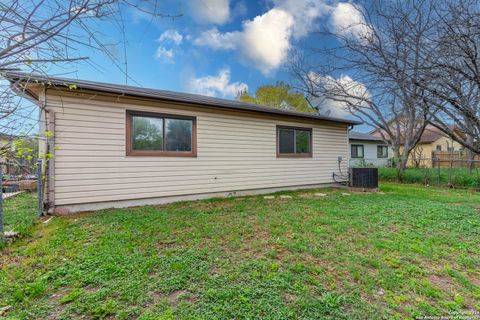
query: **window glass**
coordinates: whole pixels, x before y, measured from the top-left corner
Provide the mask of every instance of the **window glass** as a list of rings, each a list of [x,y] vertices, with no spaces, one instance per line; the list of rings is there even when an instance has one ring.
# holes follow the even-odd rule
[[[377,157],[380,158],[387,158],[388,156],[388,147],[386,146],[377,146]]]
[[[279,153],[288,154],[294,154],[295,152],[295,130],[291,129],[286,129],[282,128],[280,129],[279,130]]]
[[[296,139],[296,153],[299,154],[307,154],[311,152],[310,147],[310,131],[302,130],[295,130]]]
[[[183,119],[173,119],[165,118],[165,137],[166,151],[192,151],[192,121]]]
[[[364,156],[364,152],[363,145],[352,145],[351,148],[351,157],[354,158],[363,158]]]
[[[133,112],[127,111],[127,139],[126,143],[127,155],[150,156],[177,156],[196,157],[195,142],[194,140],[195,134],[195,118],[184,116],[166,115],[150,113]]]
[[[132,145],[133,150],[150,150],[163,151],[163,119],[159,118],[139,116],[133,116]]]

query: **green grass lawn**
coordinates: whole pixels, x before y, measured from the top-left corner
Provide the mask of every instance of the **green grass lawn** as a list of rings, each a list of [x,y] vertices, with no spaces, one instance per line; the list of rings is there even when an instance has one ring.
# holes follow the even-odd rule
[[[211,200],[127,209],[104,210],[94,214],[80,214],[67,217],[56,217],[47,224],[39,223],[32,234],[4,248],[1,253],[0,292],[0,307],[11,306],[4,317],[18,319],[104,319],[352,319],[413,318],[419,315],[446,315],[453,311],[480,312],[480,194],[464,190],[451,190],[384,183],[382,190],[385,194],[354,194],[344,197],[341,190],[321,190],[329,195],[325,198],[314,198],[313,190],[283,193],[294,197],[289,200],[264,200],[262,196]]]
[[[29,236],[34,230],[34,224],[37,219],[37,196],[36,192],[30,193],[25,192],[4,200],[4,215],[5,231],[13,231],[17,232],[19,236]]]

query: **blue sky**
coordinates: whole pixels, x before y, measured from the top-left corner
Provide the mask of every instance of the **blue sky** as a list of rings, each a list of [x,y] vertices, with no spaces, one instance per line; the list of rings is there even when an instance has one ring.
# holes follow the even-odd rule
[[[318,29],[320,24],[332,28],[341,28],[358,22],[350,3],[330,0],[262,0],[258,1],[208,0],[173,1],[160,1],[162,13],[182,16],[175,18],[154,18],[126,6],[121,10],[127,42],[124,49],[122,29],[118,24],[110,22],[91,22],[92,29],[97,29],[102,32],[101,38],[107,43],[113,43],[109,47],[120,68],[114,65],[112,60],[100,54],[80,49],[77,55],[89,55],[90,61],[98,66],[93,68],[90,63],[82,63],[61,67],[52,67],[48,72],[67,77],[125,84],[125,76],[120,69],[124,69],[125,51],[128,64],[128,84],[145,87],[203,94],[232,99],[244,88],[253,93],[258,86],[283,81],[289,82],[291,79],[284,67],[290,54],[302,43],[313,41],[312,32]]]

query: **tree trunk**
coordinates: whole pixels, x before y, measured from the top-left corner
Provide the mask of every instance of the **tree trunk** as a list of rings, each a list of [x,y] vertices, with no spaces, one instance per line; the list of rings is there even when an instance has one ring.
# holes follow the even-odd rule
[[[399,157],[399,161],[397,167],[397,179],[400,183],[401,182],[403,177],[403,174],[407,166],[408,161],[409,157],[412,152],[413,148],[411,147],[409,143],[405,143],[403,147],[403,152]]]
[[[397,165],[397,181],[400,182],[401,182],[403,178],[403,174],[405,170],[407,165],[408,157],[406,157],[403,155],[399,157],[399,161]]]
[[[396,145],[392,145],[392,149],[394,154],[394,160],[396,171],[396,178],[398,182],[402,182],[402,176],[407,162],[402,160],[402,156],[400,152],[400,146]]]

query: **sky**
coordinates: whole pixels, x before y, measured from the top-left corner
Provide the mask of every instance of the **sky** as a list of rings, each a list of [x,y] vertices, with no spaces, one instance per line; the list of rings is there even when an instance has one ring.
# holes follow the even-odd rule
[[[79,48],[76,54],[90,56],[89,61],[73,65],[51,67],[47,72],[66,77],[201,94],[234,100],[239,91],[246,90],[253,93],[258,86],[284,81],[289,83],[292,79],[285,67],[290,55],[303,44],[315,41],[312,35],[322,24],[336,31],[359,22],[351,3],[331,0],[263,0],[255,1],[237,0],[200,0],[180,1],[162,0],[160,12],[174,17],[157,18],[128,7],[122,8],[121,13],[123,24],[95,22],[91,24],[91,29],[98,29],[101,38],[107,43],[111,57]],[[332,115],[345,116],[337,105]],[[124,73],[125,67],[128,75],[127,80]]]

